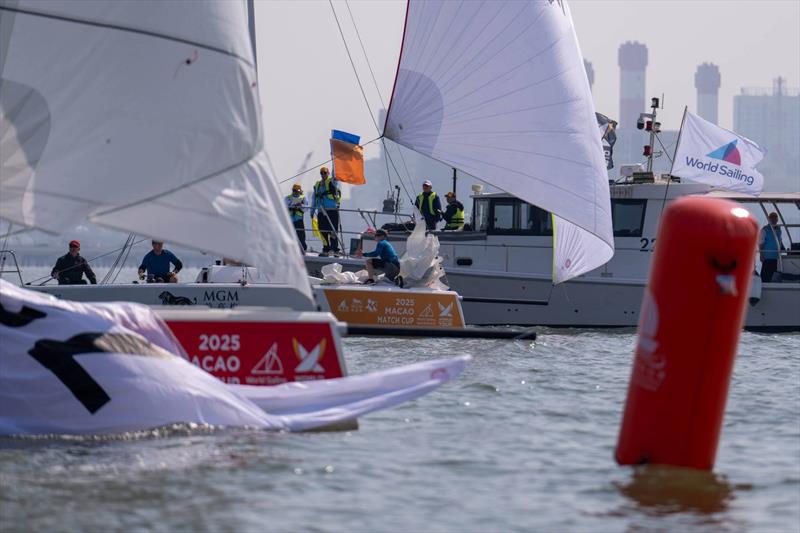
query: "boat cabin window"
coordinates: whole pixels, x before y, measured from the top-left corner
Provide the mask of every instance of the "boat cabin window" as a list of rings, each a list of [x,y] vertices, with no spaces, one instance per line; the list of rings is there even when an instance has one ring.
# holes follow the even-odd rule
[[[473,218],[473,228],[477,231],[487,231],[489,214],[489,199],[478,199],[474,201]]]
[[[497,234],[552,236],[552,218],[548,212],[537,207],[526,203],[519,199],[507,198],[484,198],[474,200],[474,226],[476,230]]]
[[[612,216],[613,232],[615,237],[641,237],[644,223],[646,200],[642,199],[612,199],[611,205],[612,209]]]

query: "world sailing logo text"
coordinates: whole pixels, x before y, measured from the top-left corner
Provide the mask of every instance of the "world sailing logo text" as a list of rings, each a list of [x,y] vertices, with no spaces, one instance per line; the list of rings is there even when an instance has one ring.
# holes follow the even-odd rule
[[[734,140],[708,153],[706,157],[711,158],[731,164],[728,165],[689,156],[685,156],[686,165],[696,168],[703,171],[714,173],[751,185],[754,183],[755,178],[751,175],[746,174],[739,168],[735,168],[733,165],[737,166],[741,164],[741,158],[740,153],[736,145],[738,140]]]

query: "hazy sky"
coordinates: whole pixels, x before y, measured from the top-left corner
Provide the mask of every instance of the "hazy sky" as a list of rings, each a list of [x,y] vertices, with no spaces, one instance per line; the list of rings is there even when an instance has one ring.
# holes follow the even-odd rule
[[[771,87],[773,78],[783,75],[790,87],[800,86],[800,0],[665,0],[614,1],[572,0],[570,4],[582,52],[595,69],[594,95],[596,110],[618,118],[619,69],[617,63],[618,45],[632,39],[648,45],[647,96],[667,96],[661,120],[665,129],[678,129],[684,105],[694,110],[697,98],[693,76],[698,64],[711,61],[719,66],[722,79],[719,102],[719,124],[732,129],[733,97],[742,86]],[[327,158],[329,129],[335,128],[353,132],[368,140],[378,136],[355,77],[328,1],[309,0],[294,2],[271,0],[256,3],[258,59],[267,148],[280,179]],[[353,20],[360,33],[381,94],[387,106],[397,65],[406,1],[380,0],[349,1],[349,5],[338,0],[333,3],[375,117],[382,106],[354,29]],[[367,148],[366,157],[377,156],[376,144]],[[315,176],[307,176],[305,182],[309,185]]]

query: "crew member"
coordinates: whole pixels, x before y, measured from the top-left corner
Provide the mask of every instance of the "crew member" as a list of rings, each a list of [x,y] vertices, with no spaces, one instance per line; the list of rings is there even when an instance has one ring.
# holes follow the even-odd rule
[[[415,206],[419,209],[425,221],[427,230],[431,231],[436,229],[436,224],[441,218],[442,213],[440,200],[435,192],[432,191],[432,182],[426,179],[423,183],[423,192],[419,194],[415,202]]]
[[[762,227],[759,236],[759,248],[762,265],[760,274],[762,282],[772,282],[773,275],[777,270],[780,250],[784,249],[782,238],[781,228],[778,224],[778,214],[772,211],[768,216],[768,224]]]
[[[76,240],[69,241],[69,249],[68,253],[58,258],[56,263],[51,272],[51,277],[58,280],[58,285],[85,285],[86,281],[83,278],[84,273],[92,285],[97,283],[95,274],[84,257],[80,256],[80,242]]]
[[[443,215],[443,218],[446,224],[445,225],[444,230],[452,231],[463,230],[464,224],[464,207],[462,203],[456,199],[455,193],[449,191],[446,195],[447,207]]]
[[[359,257],[367,257],[365,264],[368,274],[368,279],[363,283],[370,284],[375,284],[374,274],[376,270],[384,273],[386,278],[395,282],[398,286],[403,287],[403,278],[399,275],[400,269],[400,265],[398,257],[392,245],[386,240],[387,236],[387,232],[382,229],[377,229],[374,236],[377,243],[375,250],[364,254],[360,246],[355,254]]]
[[[182,262],[171,252],[163,248],[163,241],[152,240],[152,250],[145,255],[138,270],[139,278],[143,280],[146,272],[148,277],[148,281],[161,282],[178,283],[177,274],[182,268]],[[170,270],[170,263],[174,266],[174,270]]]
[[[323,249],[320,256],[327,256],[331,254],[338,256],[340,249],[337,235],[339,224],[339,212],[341,197],[341,192],[335,177],[330,176],[328,168],[323,166],[320,170],[320,180],[316,182],[313,192],[312,203],[312,219],[319,210],[318,225],[323,243]]]
[[[285,201],[287,206],[301,246],[302,251],[305,252],[307,248],[304,221],[304,209],[308,208],[308,202],[303,192],[301,185],[299,183],[293,185],[291,194],[286,196]]]

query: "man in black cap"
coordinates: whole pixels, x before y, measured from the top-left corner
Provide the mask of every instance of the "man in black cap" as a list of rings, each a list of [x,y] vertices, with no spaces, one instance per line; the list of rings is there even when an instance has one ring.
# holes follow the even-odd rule
[[[377,243],[375,250],[372,252],[364,253],[360,247],[355,254],[359,257],[367,257],[365,264],[368,274],[368,278],[363,284],[375,284],[375,271],[383,272],[388,280],[392,281],[402,288],[404,284],[402,276],[399,276],[400,270],[400,263],[397,255],[393,247],[387,240],[387,233],[384,229],[379,229],[375,232],[374,237]]]
[[[426,230],[431,231],[435,230],[437,222],[441,219],[442,215],[441,202],[438,196],[432,189],[432,184],[430,180],[423,181],[423,192],[419,194],[415,202],[415,205],[422,215],[426,225]]]
[[[76,240],[72,240],[69,244],[69,252],[63,256],[59,257],[51,273],[51,277],[58,280],[59,285],[70,285],[87,284],[83,277],[84,273],[91,284],[97,284],[96,276],[86,260],[80,254],[80,242]]]

